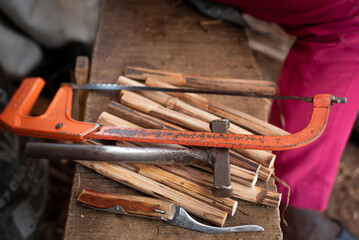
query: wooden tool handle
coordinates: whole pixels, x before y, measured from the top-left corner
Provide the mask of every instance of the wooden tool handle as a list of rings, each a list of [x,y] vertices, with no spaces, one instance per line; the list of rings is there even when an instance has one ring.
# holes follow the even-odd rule
[[[111,208],[117,206],[121,206],[126,213],[142,216],[153,217],[162,217],[169,220],[173,218],[175,213],[175,206],[173,203],[165,201],[147,197],[129,195],[113,194],[99,192],[88,189],[84,189],[79,196],[77,200],[82,203],[96,208],[105,209]]]

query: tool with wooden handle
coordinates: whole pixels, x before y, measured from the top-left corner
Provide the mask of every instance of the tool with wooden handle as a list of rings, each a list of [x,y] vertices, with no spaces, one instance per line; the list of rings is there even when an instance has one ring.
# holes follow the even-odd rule
[[[329,94],[320,94],[316,95],[312,98],[303,98],[313,100],[313,110],[311,119],[307,127],[295,134],[283,136],[267,136],[201,132],[156,130],[152,129],[137,129],[101,126],[95,123],[78,122],[71,118],[72,87],[69,85],[64,85],[60,88],[46,112],[43,115],[35,117],[28,116],[32,108],[44,85],[44,80],[40,78],[27,78],[23,82],[12,98],[7,106],[0,116],[0,128],[5,129],[17,135],[21,135],[45,138],[67,140],[78,142],[83,142],[89,139],[99,139],[146,142],[176,144],[209,147],[254,149],[271,150],[288,150],[304,146],[310,143],[319,137],[325,129],[331,105],[335,103],[346,103],[345,98],[337,98]]]
[[[264,229],[257,225],[246,225],[231,227],[215,227],[203,224],[195,220],[181,207],[170,202],[147,197],[104,193],[86,189],[84,189],[78,197],[79,202],[89,207],[113,213],[161,220],[169,224],[201,232],[214,234],[215,233],[245,232],[254,231],[263,231]]]

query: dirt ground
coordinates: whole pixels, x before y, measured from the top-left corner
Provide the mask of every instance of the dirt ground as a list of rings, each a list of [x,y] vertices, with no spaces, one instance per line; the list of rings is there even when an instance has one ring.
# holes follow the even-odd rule
[[[328,208],[326,212],[329,216],[340,221],[345,226],[354,234],[359,238],[359,168],[359,145],[353,141],[349,141],[342,157],[339,167],[335,185],[330,199]]]

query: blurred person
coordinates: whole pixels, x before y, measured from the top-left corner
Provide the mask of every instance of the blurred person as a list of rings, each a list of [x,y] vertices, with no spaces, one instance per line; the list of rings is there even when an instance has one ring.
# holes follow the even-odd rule
[[[0,49],[0,112],[4,109],[15,88],[14,83],[19,84],[9,79],[20,80],[27,76],[42,76],[47,82],[46,87],[49,94],[54,94],[61,82],[70,80],[70,73],[73,69],[76,55],[89,55],[92,43],[94,38],[99,11],[99,0],[77,0],[73,1],[59,0],[13,0],[0,2]],[[24,148],[28,138],[16,136],[4,131],[0,131],[0,240],[26,240],[35,238],[37,226],[45,207],[49,184],[48,163],[44,160],[25,159]]]
[[[317,239],[355,239],[340,223],[324,216],[323,212],[326,208],[335,179],[339,162],[343,151],[350,134],[359,109],[359,74],[358,70],[359,58],[359,1],[355,0],[338,1],[334,0],[308,0],[298,1],[276,0],[257,1],[235,0],[217,0],[217,2],[237,7],[241,12],[247,13],[261,20],[277,23],[288,33],[297,37],[286,59],[278,81],[279,94],[285,96],[310,96],[321,93],[329,93],[335,96],[348,98],[348,104],[332,107],[327,126],[322,136],[312,144],[298,149],[278,152],[275,164],[275,174],[288,183],[291,189],[290,206],[286,214],[289,226],[283,228],[284,238],[293,240],[300,239],[306,240]],[[309,121],[311,113],[311,105],[298,101],[286,100],[282,101],[274,101],[270,116],[270,122],[283,128],[290,133],[295,133],[304,128]],[[282,185],[278,185],[279,192],[283,193],[282,199],[286,200],[287,191]],[[280,114],[282,115],[286,124],[282,125]]]

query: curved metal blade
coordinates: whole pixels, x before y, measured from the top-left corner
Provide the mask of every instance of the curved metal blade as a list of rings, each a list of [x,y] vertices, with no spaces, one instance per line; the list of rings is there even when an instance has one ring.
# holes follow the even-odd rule
[[[167,220],[166,222],[173,225],[206,233],[223,233],[238,232],[259,231],[263,231],[265,230],[261,227],[257,225],[245,225],[230,227],[216,227],[210,226],[200,223],[195,220],[182,208],[178,206],[176,206],[176,212],[173,219],[171,220]]]

